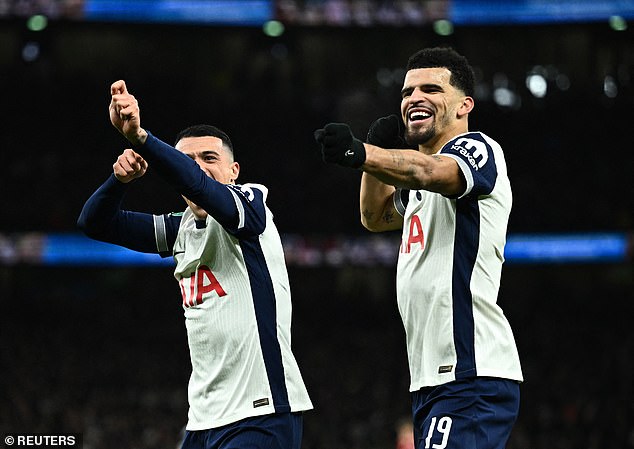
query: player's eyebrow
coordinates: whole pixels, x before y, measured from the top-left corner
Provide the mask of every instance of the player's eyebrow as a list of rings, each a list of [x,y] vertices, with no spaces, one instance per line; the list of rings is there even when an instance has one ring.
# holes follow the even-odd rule
[[[424,84],[409,86],[405,86],[401,91],[401,96],[406,95],[404,94],[409,94],[414,91],[415,88],[417,87],[424,91],[431,90],[444,90],[444,89],[440,84],[430,83],[426,83]]]
[[[186,153],[185,154],[191,158],[193,159],[197,156],[198,156],[202,157],[211,155],[215,156],[219,156],[219,152],[215,150],[202,150],[198,151],[194,151]]]

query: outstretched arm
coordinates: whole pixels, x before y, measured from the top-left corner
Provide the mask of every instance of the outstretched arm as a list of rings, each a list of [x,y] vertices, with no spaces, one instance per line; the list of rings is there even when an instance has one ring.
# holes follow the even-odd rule
[[[359,168],[386,184],[397,187],[415,190],[425,190],[440,193],[446,196],[455,196],[464,192],[465,182],[457,163],[453,158],[441,155],[428,155],[416,150],[408,149],[385,149],[369,143],[365,144],[354,137],[348,125],[340,123],[329,123],[322,129],[316,131],[315,136],[322,147],[322,153],[325,161],[348,167]]]
[[[149,253],[158,253],[165,256],[169,255],[180,223],[180,217],[171,215],[156,215],[122,210],[121,205],[128,188],[128,183],[144,174],[147,168],[147,164],[139,155],[128,149],[113,163],[113,173],[103,185],[99,187],[87,201],[82,210],[77,223],[79,228],[88,236],[96,240],[116,244],[137,251]]]
[[[446,196],[457,196],[464,192],[465,182],[457,162],[452,158],[438,154],[428,155],[415,150],[388,150],[365,143],[366,159],[362,167],[364,172],[371,174],[384,183],[413,190],[426,190],[439,193]]]

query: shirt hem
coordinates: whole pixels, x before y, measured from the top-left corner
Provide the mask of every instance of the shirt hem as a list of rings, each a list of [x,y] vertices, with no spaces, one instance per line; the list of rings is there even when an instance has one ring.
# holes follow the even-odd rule
[[[254,410],[250,413],[243,413],[222,419],[214,419],[207,421],[193,423],[189,421],[185,428],[188,431],[197,431],[217,428],[240,421],[244,419],[267,415],[272,415],[278,413],[286,413],[284,412],[276,412],[274,407],[268,407],[258,410]],[[289,413],[309,411],[313,409],[312,405],[303,405],[294,408],[290,408]]]

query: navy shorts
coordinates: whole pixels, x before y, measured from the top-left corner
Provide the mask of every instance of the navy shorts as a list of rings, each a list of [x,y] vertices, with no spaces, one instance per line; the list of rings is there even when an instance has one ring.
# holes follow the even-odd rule
[[[483,377],[464,379],[433,387],[427,387],[412,393],[412,402],[415,445],[416,449],[504,449],[519,412],[519,384],[513,380]]]
[[[197,431],[186,431],[181,449],[300,449],[303,430],[303,417],[301,413],[281,413],[252,417],[217,428]]]

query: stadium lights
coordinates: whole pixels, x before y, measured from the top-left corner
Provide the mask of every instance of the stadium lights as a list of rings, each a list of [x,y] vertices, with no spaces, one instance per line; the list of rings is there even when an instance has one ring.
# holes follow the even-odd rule
[[[518,110],[521,106],[521,98],[512,88],[508,78],[506,74],[497,72],[493,77],[493,101],[499,106],[503,108],[513,109]]]
[[[436,33],[441,36],[448,36],[453,34],[454,28],[453,24],[450,20],[442,19],[434,22],[433,24],[433,28]]]
[[[618,94],[618,87],[615,80],[613,76],[607,75],[609,76],[605,76],[603,84],[603,90],[606,97],[611,98],[615,98]]]
[[[40,54],[40,47],[39,43],[35,42],[26,42],[22,49],[22,57],[25,62],[34,62],[39,58]]]
[[[526,85],[529,90],[533,96],[537,98],[542,98],[546,96],[547,90],[547,82],[545,78],[540,74],[534,73],[528,75],[526,79]]]
[[[284,33],[285,29],[284,25],[279,21],[275,20],[271,20],[266,22],[263,26],[263,30],[264,34],[270,37],[279,37]]]
[[[609,25],[613,30],[618,31],[624,31],[628,28],[626,20],[623,17],[616,15],[609,17]]]
[[[48,23],[48,19],[46,16],[38,14],[39,15],[34,15],[30,17],[27,21],[26,25],[29,30],[35,32],[42,31],[47,27]]]
[[[41,48],[39,42],[35,41],[27,41],[22,48],[21,55],[23,60],[30,63],[35,61],[41,56]],[[48,19],[45,15],[37,14],[29,17],[26,22],[26,28],[31,32],[37,33],[46,29],[48,25]]]
[[[548,91],[549,83],[554,84],[560,91],[567,91],[571,85],[570,78],[565,74],[560,72],[555,66],[551,65],[546,66],[536,65],[527,73],[525,82],[527,88],[535,98],[544,98]]]

